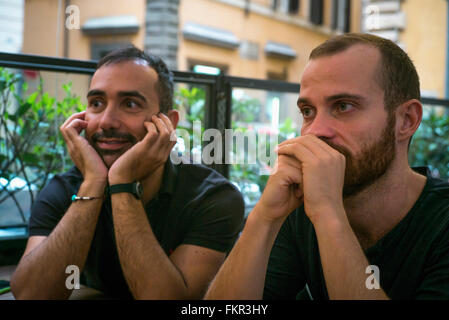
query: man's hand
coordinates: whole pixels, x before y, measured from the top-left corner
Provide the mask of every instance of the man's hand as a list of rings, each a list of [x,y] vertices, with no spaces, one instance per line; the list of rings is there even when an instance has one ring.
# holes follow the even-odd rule
[[[165,163],[172,149],[176,142],[175,130],[169,118],[162,113],[158,116],[152,115],[152,122],[143,122],[148,132],[143,140],[137,143],[114,162],[109,171],[108,177],[110,184],[123,183],[139,181],[149,176],[159,167]]]
[[[66,142],[68,151],[75,165],[82,173],[84,180],[106,182],[108,171],[104,163],[99,155],[86,139],[79,134],[87,127],[87,123],[85,120],[85,111],[71,115],[61,126],[60,130]]]
[[[304,195],[304,208],[306,213],[313,223],[323,214],[329,212],[340,212],[343,207],[343,191],[345,172],[345,157],[339,152],[314,135],[306,135],[285,141],[278,146],[278,154],[293,157],[301,163],[302,179],[302,188]]]
[[[275,165],[275,171],[270,176],[264,191],[259,202],[257,204],[260,213],[263,213],[263,218],[270,222],[271,221],[282,220],[290,213],[302,203],[303,197],[301,163],[295,158],[288,155],[280,154]]]

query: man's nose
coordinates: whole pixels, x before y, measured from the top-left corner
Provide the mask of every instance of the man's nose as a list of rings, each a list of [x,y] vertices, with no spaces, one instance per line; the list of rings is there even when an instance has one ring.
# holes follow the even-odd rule
[[[104,130],[114,129],[118,129],[120,126],[120,118],[118,113],[116,109],[112,105],[106,107],[103,112],[99,123],[100,128]]]
[[[311,134],[316,136],[320,138],[328,139],[332,139],[335,135],[335,131],[334,120],[331,116],[323,112],[317,114],[310,124],[303,126],[302,135]]]

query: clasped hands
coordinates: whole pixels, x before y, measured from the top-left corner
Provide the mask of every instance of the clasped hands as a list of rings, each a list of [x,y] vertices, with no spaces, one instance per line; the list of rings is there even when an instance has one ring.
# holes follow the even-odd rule
[[[270,176],[260,200],[257,205],[262,213],[261,218],[270,221],[282,221],[294,210],[303,203],[305,211],[312,223],[329,212],[342,211],[337,209],[343,208],[343,199],[342,195],[345,175],[345,156],[314,135],[309,134],[284,141],[279,144],[276,151],[278,155],[275,172]]]

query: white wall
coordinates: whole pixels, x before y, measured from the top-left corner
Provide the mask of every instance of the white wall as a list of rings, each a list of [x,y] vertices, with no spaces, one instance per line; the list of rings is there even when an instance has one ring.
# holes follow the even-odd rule
[[[23,40],[24,10],[24,0],[0,0],[0,51],[4,52],[17,53],[21,52]]]

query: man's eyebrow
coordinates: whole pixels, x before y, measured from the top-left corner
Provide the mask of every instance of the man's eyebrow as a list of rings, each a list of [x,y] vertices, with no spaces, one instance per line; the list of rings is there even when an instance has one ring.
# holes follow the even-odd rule
[[[119,93],[118,91],[118,96],[121,97],[134,97],[138,98],[142,100],[143,100],[146,104],[147,100],[142,94],[137,91],[120,91]]]
[[[306,98],[300,97],[299,97],[297,101],[297,106],[298,106],[302,104],[310,104],[310,100]]]
[[[325,98],[326,102],[330,102],[343,99],[349,99],[353,100],[362,101],[366,100],[365,97],[359,95],[347,93],[343,93],[339,94],[333,95]],[[300,97],[299,99],[298,97],[297,104],[298,106],[302,104],[311,104],[310,100],[308,98]]]
[[[91,97],[92,96],[104,96],[106,95],[104,91],[95,89],[91,90],[87,93],[87,98]]]
[[[147,100],[142,94],[137,91],[121,91],[116,94],[120,97],[136,97],[144,101],[145,102],[147,102]],[[87,94],[87,98],[91,97],[92,96],[106,96],[106,94],[104,91],[96,89],[92,89],[94,90],[90,90]]]
[[[326,100],[327,102],[336,101],[334,100],[348,99],[360,101],[362,101],[366,100],[366,98],[362,96],[354,94],[346,93],[340,93],[342,94],[338,94],[327,97]]]

